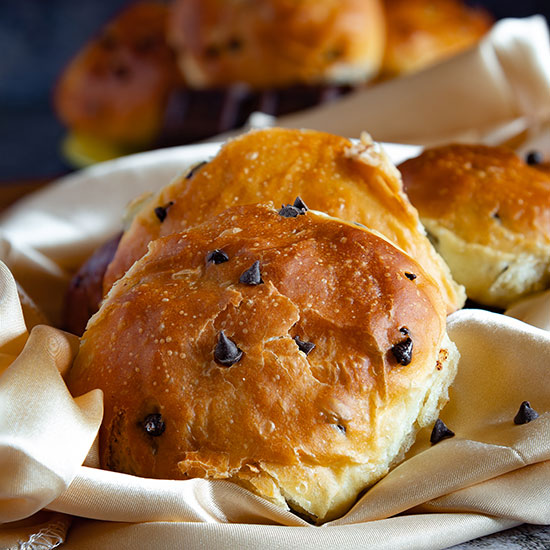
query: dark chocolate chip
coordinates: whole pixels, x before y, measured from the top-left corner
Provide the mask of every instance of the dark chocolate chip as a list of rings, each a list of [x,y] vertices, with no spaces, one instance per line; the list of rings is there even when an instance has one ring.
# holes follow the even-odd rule
[[[204,53],[206,57],[214,58],[219,56],[221,54],[221,50],[219,46],[214,44],[211,44],[205,48]]]
[[[282,205],[282,207],[278,212],[279,215],[286,218],[294,218],[304,213],[299,210],[299,209],[292,205]]]
[[[401,333],[407,336],[410,334],[409,329],[406,327],[401,327],[399,330]]]
[[[165,432],[166,427],[161,414],[155,413],[156,414],[151,414],[146,417],[143,422],[143,428],[147,434],[156,437],[161,435]]]
[[[168,209],[174,204],[173,201],[168,202],[165,206],[159,206],[154,209],[155,214],[161,223],[166,219]]]
[[[535,165],[540,164],[544,161],[543,156],[539,151],[531,151],[527,153],[526,157],[526,161],[528,165]]]
[[[217,264],[221,264],[229,261],[229,257],[225,251],[218,249],[209,252],[206,257],[207,261],[217,265]]]
[[[430,437],[430,441],[433,445],[439,442],[444,439],[455,437],[455,433],[447,427],[441,419],[437,419],[435,423]]]
[[[207,161],[201,161],[201,162],[192,167],[187,174],[186,173],[185,179],[191,179],[203,166],[207,164]]]
[[[405,276],[412,281],[413,279],[414,281],[417,277],[417,275],[413,273],[407,272],[405,272]]]
[[[529,401],[524,401],[520,406],[518,412],[514,418],[514,422],[516,425],[520,425],[528,423],[538,418],[539,414],[535,410],[531,408]]]
[[[239,38],[235,37],[231,37],[227,43],[227,49],[230,51],[235,52],[239,51],[242,47],[243,43],[242,42]]]
[[[308,211],[308,208],[303,200],[298,195],[295,200],[293,204],[294,207],[301,211],[301,214],[306,214],[304,213]]]
[[[302,341],[298,336],[296,336],[293,338],[297,345],[300,351],[302,351],[306,356],[315,348],[315,344],[311,342],[306,341]]]
[[[409,365],[412,359],[413,346],[413,342],[411,338],[407,336],[407,338],[396,344],[392,346],[391,351],[395,358],[398,363],[404,366]]]
[[[241,349],[230,339],[226,336],[223,330],[219,334],[217,343],[214,352],[214,358],[221,365],[229,367],[241,360],[243,353]]]
[[[340,424],[336,424],[336,428],[343,434],[345,435],[347,431],[346,427],[344,425]]]
[[[131,72],[129,67],[125,65],[121,64],[113,66],[113,73],[117,79],[123,80],[127,80],[130,76]]]
[[[252,286],[258,285],[264,282],[261,276],[260,267],[260,263],[258,260],[253,263],[251,267],[244,271],[241,275],[239,279],[240,283]]]

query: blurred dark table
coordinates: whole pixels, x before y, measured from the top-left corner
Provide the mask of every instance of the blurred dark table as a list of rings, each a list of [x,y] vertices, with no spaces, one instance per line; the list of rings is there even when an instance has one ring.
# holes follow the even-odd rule
[[[0,0],[0,208],[42,184],[70,171],[71,167],[65,163],[60,153],[60,144],[65,131],[52,111],[51,94],[56,81],[63,68],[79,48],[96,33],[103,24],[132,0],[16,0]],[[521,17],[539,13],[550,16],[550,0],[519,1],[486,0],[469,3],[485,5],[497,18],[510,16]]]

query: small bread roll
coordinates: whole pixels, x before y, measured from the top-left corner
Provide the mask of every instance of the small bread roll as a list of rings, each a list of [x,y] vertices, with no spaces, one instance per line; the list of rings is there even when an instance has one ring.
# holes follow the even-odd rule
[[[460,0],[384,0],[387,24],[387,40],[381,72],[386,78],[419,70],[458,53],[476,44],[491,27],[492,19],[486,11],[478,7],[470,7]]]
[[[148,251],[112,289],[98,313],[90,321],[67,383],[75,396],[96,388],[103,389],[105,413],[99,439],[101,467],[140,476],[175,479],[199,478],[230,480],[282,506],[288,506],[320,522],[339,516],[351,506],[360,492],[384,475],[412,443],[417,430],[434,422],[447,397],[447,390],[455,374],[458,352],[446,335],[446,309],[437,286],[415,261],[374,232],[302,208],[251,205],[234,207],[192,229],[152,241]]]
[[[273,128],[251,132],[227,143],[215,158],[168,185],[139,212],[122,238],[114,259],[107,269],[104,281],[105,293],[147,249],[148,243],[156,238],[180,231],[197,224],[233,205],[272,201],[278,205],[290,203],[299,195],[310,208],[347,220],[360,223],[378,231],[417,260],[440,286],[450,312],[462,307],[465,298],[463,289],[454,282],[447,267],[428,241],[415,210],[403,192],[400,175],[381,148],[366,135],[356,144],[343,137],[315,131]]]
[[[427,150],[418,157],[407,161],[400,165],[406,192],[416,208],[436,247],[448,264],[455,279],[466,287],[468,297],[482,304],[504,308],[519,298],[550,286],[550,174],[528,165],[512,151],[506,148],[477,145],[450,145]]]
[[[385,35],[384,15],[380,0],[307,0],[299,2],[284,0],[257,0],[251,3],[238,0],[175,0],[170,20],[169,39],[177,53],[179,66],[188,84],[196,88],[218,87],[238,83],[245,83],[253,88],[284,87],[297,84],[340,83],[352,84],[366,81],[377,73],[382,59]]]
[[[84,140],[99,140],[134,147],[148,143],[156,134],[160,127],[168,94],[180,80],[173,52],[166,43],[166,18],[169,10],[165,4],[153,1],[141,1],[130,6],[111,23],[74,58],[62,75],[55,91],[56,109],[61,119],[73,132]]]

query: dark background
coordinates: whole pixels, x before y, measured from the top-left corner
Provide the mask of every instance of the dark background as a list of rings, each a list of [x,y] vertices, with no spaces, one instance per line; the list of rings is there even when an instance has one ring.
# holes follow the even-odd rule
[[[0,0],[0,181],[9,182],[53,178],[66,172],[71,168],[63,162],[59,152],[59,145],[65,131],[54,116],[51,106],[51,90],[62,69],[79,48],[108,20],[130,2],[129,0]],[[497,0],[487,0],[468,3],[486,6],[496,18],[511,16],[520,17],[541,13],[550,19],[550,0],[515,1]]]

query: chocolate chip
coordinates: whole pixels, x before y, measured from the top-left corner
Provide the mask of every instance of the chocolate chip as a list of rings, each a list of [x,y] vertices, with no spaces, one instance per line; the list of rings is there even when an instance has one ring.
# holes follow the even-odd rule
[[[161,435],[165,432],[166,427],[161,414],[155,413],[156,414],[151,414],[146,417],[143,422],[143,427],[147,434],[156,437]]]
[[[344,425],[340,424],[336,424],[336,428],[343,434],[345,435],[347,431],[346,427]]]
[[[174,204],[173,201],[171,201],[164,206],[162,206],[156,207],[154,210],[155,214],[161,223],[166,219],[168,209]]]
[[[219,249],[215,249],[215,250],[209,252],[206,257],[207,261],[217,265],[229,261],[229,256],[224,251]]]
[[[286,218],[294,218],[304,213],[294,206],[289,204],[290,205],[282,205],[282,207],[278,212],[279,215]]]
[[[403,326],[399,330],[401,333],[407,336],[410,334],[409,330],[408,328]]]
[[[300,351],[302,351],[306,356],[317,346],[311,342],[306,341],[302,341],[298,336],[296,336],[293,338],[297,345]]]
[[[112,70],[114,75],[117,79],[124,80],[128,80],[131,74],[130,68],[126,65],[122,64],[119,64],[114,66]]]
[[[207,161],[201,161],[201,162],[192,167],[187,174],[186,173],[185,179],[189,179],[193,178],[196,173],[205,165],[207,164]]]
[[[298,195],[295,200],[293,204],[294,207],[301,211],[301,214],[306,214],[304,213],[308,211],[308,208],[303,200]]]
[[[204,55],[207,57],[214,58],[218,57],[221,53],[221,50],[219,46],[214,44],[211,44],[206,47],[204,51]]]
[[[413,273],[407,272],[405,272],[405,276],[412,281],[413,279],[414,281],[417,277],[417,275]]]
[[[242,47],[242,42],[239,38],[235,37],[231,37],[227,43],[227,49],[230,51],[235,52],[239,51]]]
[[[229,367],[241,360],[243,353],[241,349],[230,339],[226,336],[223,330],[219,334],[217,343],[214,352],[214,358],[221,365]]]
[[[516,425],[520,425],[528,423],[538,418],[539,414],[535,410],[531,408],[529,401],[524,401],[520,406],[518,412],[514,418],[514,422]]]
[[[430,437],[430,441],[433,445],[439,442],[444,439],[454,437],[455,433],[449,429],[441,419],[437,419],[435,423]]]
[[[537,165],[542,163],[544,159],[543,160],[543,155],[538,151],[531,151],[527,153],[526,157],[526,161],[528,165]]]
[[[252,286],[258,285],[264,282],[261,276],[260,267],[260,263],[258,260],[253,263],[251,267],[244,271],[241,275],[239,279],[240,283]]]
[[[408,337],[403,340],[392,346],[391,351],[393,355],[398,363],[404,366],[409,365],[412,359],[413,345],[412,338]]]

